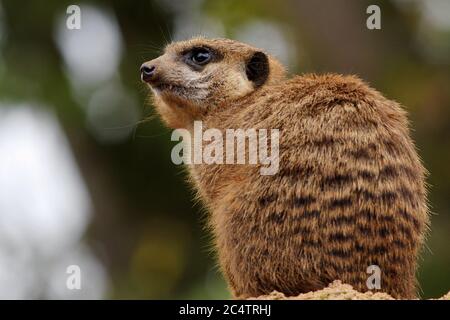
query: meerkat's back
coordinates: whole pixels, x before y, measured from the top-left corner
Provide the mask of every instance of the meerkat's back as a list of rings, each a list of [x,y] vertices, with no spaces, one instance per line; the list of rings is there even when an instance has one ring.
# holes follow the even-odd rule
[[[428,219],[424,184],[425,172],[409,136],[408,123],[405,113],[397,103],[388,100],[356,78],[333,75],[317,76],[312,75],[294,78],[278,85],[265,88],[206,119],[208,126],[222,128],[276,128],[280,130],[280,161],[278,173],[272,176],[261,176],[256,166],[231,166],[214,170],[203,167],[199,168],[202,189],[213,197],[213,223],[216,231],[220,257],[237,296],[255,296],[277,289],[289,295],[324,287],[334,280],[339,279],[354,286],[359,290],[366,291],[367,268],[374,266],[381,271],[381,289],[397,297],[415,297],[415,282],[416,260]],[[211,174],[220,184],[207,182],[213,180]]]

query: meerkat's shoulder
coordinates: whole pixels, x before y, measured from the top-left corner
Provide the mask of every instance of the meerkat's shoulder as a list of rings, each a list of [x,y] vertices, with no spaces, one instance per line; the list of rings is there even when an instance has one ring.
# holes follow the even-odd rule
[[[388,115],[392,114],[403,114],[404,110],[399,104],[386,98],[379,92],[357,76],[349,75],[331,74],[306,74],[294,76],[285,80],[272,85],[267,85],[260,93],[255,95],[254,102],[259,103],[263,101],[270,103],[277,101],[286,105],[289,105],[296,109],[300,106],[304,109],[308,109],[308,106],[317,111],[322,110],[328,110],[339,105],[356,105],[358,110],[363,111],[379,113]]]
[[[360,97],[366,95],[378,95],[377,91],[371,88],[368,84],[358,77],[353,75],[345,75],[329,73],[327,74],[312,74],[297,75],[279,84],[280,89],[286,93],[287,92],[292,91],[304,95],[335,96],[337,94],[344,95],[346,94]]]
[[[266,84],[259,90],[255,91],[255,93],[237,101],[236,108],[240,108],[245,105],[251,108],[258,107],[264,108],[266,104],[277,104],[292,105],[295,109],[300,105],[304,106],[307,105],[316,106],[325,103],[334,102],[334,104],[341,102],[353,102],[358,103],[379,98],[384,99],[382,95],[372,88],[357,76],[336,74],[331,73],[325,74],[311,74],[296,75],[286,79],[273,83]]]
[[[386,98],[379,92],[371,87],[365,82],[356,76],[335,74],[305,74],[292,77],[272,85],[267,85],[242,100],[228,110],[227,114],[237,114],[241,111],[245,114],[249,113],[258,118],[262,114],[276,113],[284,121],[297,121],[298,117],[302,117],[306,114],[313,116],[324,113],[331,113],[344,118],[358,117],[358,119],[372,119],[387,124],[399,125],[403,127],[408,127],[408,120],[406,111],[400,104]]]

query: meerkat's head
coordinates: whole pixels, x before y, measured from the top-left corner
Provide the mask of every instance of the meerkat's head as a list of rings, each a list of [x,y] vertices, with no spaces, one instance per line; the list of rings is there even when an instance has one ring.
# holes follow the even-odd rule
[[[203,116],[215,108],[223,108],[231,101],[245,96],[265,85],[274,84],[284,79],[285,75],[284,67],[274,58],[260,50],[245,44],[226,39],[214,39],[196,38],[186,41],[173,43],[167,46],[163,55],[153,60],[144,63],[141,67],[141,79],[148,84],[153,93],[155,107],[168,126],[173,128],[188,127],[196,120],[200,120]]]

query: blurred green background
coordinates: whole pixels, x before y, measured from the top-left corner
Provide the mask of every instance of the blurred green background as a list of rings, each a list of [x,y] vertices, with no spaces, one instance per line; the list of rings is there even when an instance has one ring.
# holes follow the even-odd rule
[[[183,168],[172,165],[170,133],[153,114],[145,86],[140,83],[139,70],[141,63],[159,56],[166,43],[199,35],[227,37],[247,42],[266,49],[288,66],[291,73],[330,72],[357,74],[390,98],[402,103],[410,113],[414,137],[430,175],[430,201],[433,214],[431,230],[420,263],[419,277],[424,297],[437,297],[450,290],[450,4],[447,0],[348,1],[241,0],[67,1],[18,1],[0,0],[0,298],[148,298],[159,299],[230,298],[226,286],[217,268],[207,232],[203,229],[205,213],[192,199],[193,192],[184,180]],[[79,264],[82,274],[82,290],[67,290],[65,283],[67,277],[66,266]],[[70,30],[66,27],[67,7],[73,3],[81,7],[81,30]],[[368,30],[366,9],[372,3],[381,7],[381,30]]]

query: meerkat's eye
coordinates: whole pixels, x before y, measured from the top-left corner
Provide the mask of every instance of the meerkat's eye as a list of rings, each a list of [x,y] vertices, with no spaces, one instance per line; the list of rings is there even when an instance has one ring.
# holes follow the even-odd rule
[[[212,48],[205,46],[199,46],[195,47],[192,47],[182,52],[181,53],[181,60],[194,70],[194,71],[201,72],[208,63],[220,61],[223,57],[219,52]]]
[[[205,48],[196,48],[192,50],[190,60],[194,63],[198,65],[204,65],[211,61],[212,56],[211,51]]]

